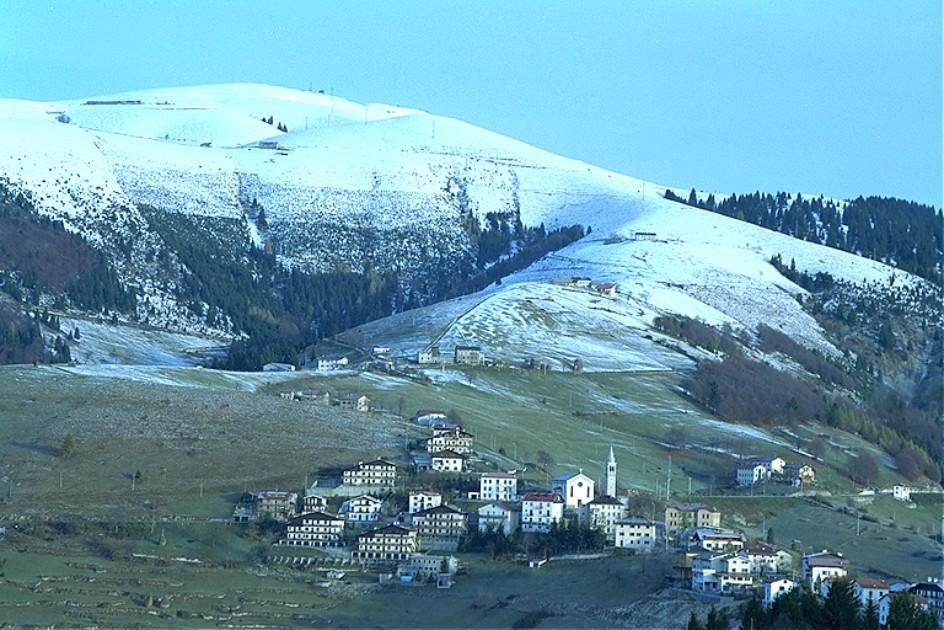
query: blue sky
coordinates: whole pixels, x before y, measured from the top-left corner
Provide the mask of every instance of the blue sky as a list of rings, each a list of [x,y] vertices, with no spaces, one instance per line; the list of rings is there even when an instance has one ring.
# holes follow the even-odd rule
[[[476,124],[561,154],[660,183],[726,192],[782,189],[847,197],[862,194],[893,195],[942,206],[942,10],[940,1],[648,2],[585,0],[579,2],[478,0],[253,2],[206,0],[196,2],[5,0],[0,5],[0,97],[39,99],[75,98],[144,87],[246,81],[329,90],[352,100],[416,106]]]

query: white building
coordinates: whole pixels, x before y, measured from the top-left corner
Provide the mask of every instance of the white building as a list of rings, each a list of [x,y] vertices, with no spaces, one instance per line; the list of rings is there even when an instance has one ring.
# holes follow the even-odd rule
[[[521,531],[526,532],[533,532],[544,533],[549,532],[553,523],[559,522],[563,519],[564,507],[564,501],[558,493],[526,493],[522,499],[521,512]]]
[[[892,489],[893,498],[894,498],[900,501],[910,501],[912,489],[909,487],[901,485],[895,485]]]
[[[704,549],[709,551],[735,553],[745,547],[746,538],[741,531],[706,528],[698,528],[688,533],[684,538],[689,549]]]
[[[326,508],[327,504],[325,497],[315,494],[306,494],[303,500],[303,513],[308,513],[318,511],[322,511]]]
[[[619,548],[648,551],[654,549],[657,543],[657,523],[648,519],[637,517],[627,517],[616,523],[614,545]]]
[[[488,472],[482,474],[480,478],[480,493],[479,498],[483,501],[513,501],[517,500],[517,479],[515,475],[504,472]]]
[[[738,465],[736,469],[736,481],[739,486],[750,486],[765,481],[769,478],[769,474],[767,470],[761,463],[749,463]]]
[[[848,559],[843,558],[841,554],[835,554],[825,551],[804,555],[802,561],[803,578],[815,589],[816,585],[830,578],[847,576]]]
[[[390,525],[385,527],[367,532],[357,537],[357,548],[352,554],[355,559],[371,561],[397,561],[407,559],[417,551],[416,532],[409,529],[394,525]]]
[[[431,470],[442,472],[462,472],[464,469],[464,464],[466,456],[450,450],[435,452],[430,454],[431,462]]]
[[[367,523],[376,523],[380,518],[383,500],[365,494],[344,501],[341,506],[340,513],[348,523],[356,524]]]
[[[470,433],[465,431],[460,427],[445,427],[441,429],[434,428],[432,437],[427,440],[426,445],[427,451],[431,453],[448,450],[461,454],[467,455],[473,453],[474,443],[474,436]]]
[[[764,606],[769,608],[779,597],[792,591],[798,585],[792,580],[784,578],[770,581],[764,583],[764,591],[763,602]]]
[[[617,464],[612,446],[611,445],[607,460],[604,465],[604,481],[603,486],[606,496],[617,497]]]
[[[556,476],[552,482],[552,491],[564,499],[565,505],[569,508],[577,509],[583,504],[591,501],[594,497],[594,481],[582,472],[572,473]]]
[[[592,529],[603,530],[608,542],[614,542],[616,535],[616,525],[626,514],[626,507],[616,499],[610,496],[600,496],[582,505],[579,509],[580,520]]]
[[[337,546],[341,545],[345,521],[341,517],[322,512],[312,512],[304,514],[293,519],[287,524],[285,544],[301,546],[322,547]]]
[[[432,364],[439,363],[441,360],[438,346],[430,346],[420,351],[418,355],[418,363],[423,364]]]
[[[412,524],[417,536],[417,545],[419,549],[454,551],[458,549],[461,537],[465,535],[467,526],[465,513],[455,508],[445,505],[441,505],[412,514]]]
[[[738,556],[745,558],[750,563],[751,573],[763,575],[778,574],[787,574],[791,572],[793,567],[793,557],[789,552],[778,550],[770,546],[762,544],[757,544],[743,548],[737,552]]]
[[[408,513],[413,514],[417,512],[442,505],[443,501],[441,494],[437,492],[422,491],[418,492],[411,492],[409,496]]]
[[[388,486],[395,486],[397,469],[393,463],[385,460],[378,459],[368,462],[361,462],[351,468],[345,469],[342,473],[342,481],[343,485]]]
[[[764,466],[768,473],[768,477],[776,475],[783,475],[785,470],[786,462],[785,460],[779,457],[768,457],[766,458],[758,458],[754,460],[754,462]]]
[[[484,362],[484,354],[480,346],[456,346],[454,352],[454,363],[461,365],[482,365]]]
[[[498,501],[478,508],[478,529],[480,533],[486,533],[490,531],[501,532],[507,537],[512,535],[520,527],[521,515],[521,505],[514,503],[502,501]]]
[[[318,356],[316,362],[316,369],[320,371],[324,371],[344,369],[349,366],[350,362],[349,358],[345,356]]]
[[[877,608],[882,597],[888,595],[890,591],[890,587],[888,583],[882,580],[870,578],[858,577],[853,579],[851,584],[854,597],[858,600],[861,607],[864,608],[868,606],[871,601]]]

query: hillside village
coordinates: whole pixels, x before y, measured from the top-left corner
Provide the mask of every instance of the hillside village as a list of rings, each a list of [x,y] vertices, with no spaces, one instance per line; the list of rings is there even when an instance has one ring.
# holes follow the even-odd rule
[[[279,533],[272,547],[270,561],[298,566],[333,566],[334,575],[343,576],[343,570],[376,573],[381,583],[428,584],[447,590],[462,576],[464,554],[484,554],[496,561],[512,559],[537,570],[556,559],[582,559],[591,563],[605,557],[659,554],[672,557],[673,571],[667,578],[677,589],[686,590],[708,602],[724,603],[756,598],[768,609],[793,589],[804,588],[825,600],[836,583],[850,590],[856,603],[886,625],[894,598],[909,598],[918,606],[932,612],[944,628],[944,584],[937,578],[895,581],[850,573],[850,560],[841,553],[827,550],[808,552],[775,544],[771,529],[766,540],[751,540],[741,529],[730,527],[725,514],[705,502],[664,501],[664,510],[655,516],[655,502],[634,490],[620,489],[617,482],[618,462],[611,447],[596,472],[579,470],[554,476],[546,486],[526,478],[524,470],[487,469],[492,465],[476,453],[475,437],[441,411],[420,410],[411,420],[429,432],[427,438],[411,442],[398,462],[383,458],[355,463],[299,491],[268,490],[244,494],[232,517],[236,524],[271,521]],[[779,457],[755,457],[737,466],[729,483],[733,488],[777,482],[787,487],[812,489],[815,485],[815,470],[809,464],[792,464]],[[889,491],[897,501],[910,501],[910,489],[899,484]]]

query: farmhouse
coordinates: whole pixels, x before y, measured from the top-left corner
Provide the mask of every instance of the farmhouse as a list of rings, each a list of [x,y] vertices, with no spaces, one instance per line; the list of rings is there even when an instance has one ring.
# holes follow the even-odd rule
[[[602,283],[595,286],[594,289],[596,292],[607,297],[613,298],[617,297],[617,284],[610,282]]]
[[[440,505],[413,514],[412,524],[417,534],[417,547],[423,549],[457,551],[461,537],[466,534],[466,514],[450,506]]]
[[[621,548],[637,550],[651,550],[655,548],[657,537],[657,522],[639,517],[626,517],[616,523],[614,543],[617,548]]]
[[[369,397],[365,395],[359,396],[347,396],[336,399],[335,404],[343,409],[351,409],[362,412],[369,412],[371,409],[371,401]]]
[[[273,490],[275,491],[263,491],[258,493],[254,496],[253,509],[256,515],[261,518],[269,517],[281,521],[285,521],[295,516],[298,503],[298,495],[294,492]]]
[[[436,452],[430,454],[431,460],[431,470],[442,472],[462,472],[464,469],[464,462],[467,456],[450,450],[445,450]]]
[[[894,498],[900,501],[910,501],[912,489],[909,487],[902,485],[895,485],[892,489],[892,494]]]
[[[475,366],[484,364],[484,354],[480,346],[456,346],[454,352],[454,363],[461,365],[473,365]]]
[[[615,541],[617,524],[625,515],[625,507],[616,499],[610,496],[600,496],[580,506],[580,520],[591,528],[601,530],[605,533],[607,542]]]
[[[720,528],[721,513],[713,508],[701,503],[684,503],[667,506],[665,512],[665,524],[667,533],[675,533],[683,529],[707,527],[712,528]]]
[[[442,495],[438,492],[420,491],[418,492],[411,492],[409,496],[408,509],[408,514],[414,514],[421,511],[441,505],[443,501]]]
[[[813,467],[807,464],[787,464],[784,468],[784,479],[792,485],[797,487],[814,485],[815,481],[815,471]]]
[[[835,554],[825,551],[804,555],[802,559],[802,567],[803,577],[810,585],[814,587],[820,582],[829,578],[846,576],[849,561],[840,554]]]
[[[753,460],[753,463],[762,465],[768,473],[768,478],[777,475],[783,475],[786,464],[785,460],[779,457],[767,457],[763,458],[757,458]]]
[[[362,485],[369,486],[395,486],[397,469],[393,463],[380,459],[368,462],[359,462],[356,466],[346,469],[342,472],[342,484],[356,486]]]
[[[483,473],[480,478],[480,493],[479,498],[483,501],[513,501],[517,500],[517,479],[515,475],[501,471]]]
[[[416,533],[409,529],[395,525],[391,525],[367,532],[357,537],[356,549],[351,555],[356,559],[362,560],[386,562],[404,560],[416,552]]]
[[[490,531],[500,532],[507,537],[512,535],[520,527],[521,515],[521,504],[504,501],[497,501],[478,508],[478,529],[480,533],[486,533]]]
[[[287,524],[285,544],[316,547],[340,546],[345,524],[344,518],[319,511],[304,514],[293,519]]]
[[[433,364],[441,362],[439,348],[438,346],[430,346],[418,352],[418,358],[417,362],[420,364]]]
[[[345,521],[352,524],[376,523],[380,518],[383,501],[378,498],[364,494],[347,500],[342,503],[340,510],[340,515],[344,517]]]
[[[558,493],[529,493],[524,495],[521,506],[521,531],[526,532],[549,532],[553,523],[559,522],[563,519],[564,501]]]
[[[581,472],[565,474],[554,477],[552,484],[552,491],[562,498],[568,508],[576,509],[592,500],[594,496],[594,487],[595,481]]]
[[[465,431],[460,427],[450,427],[441,429],[437,428],[433,430],[434,436],[428,439],[426,445],[427,451],[431,453],[439,451],[450,450],[456,453],[463,454],[469,454],[473,453],[474,437],[472,434]]]

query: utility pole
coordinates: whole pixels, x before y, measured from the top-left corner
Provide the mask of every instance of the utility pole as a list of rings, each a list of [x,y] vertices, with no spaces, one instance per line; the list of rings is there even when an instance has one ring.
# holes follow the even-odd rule
[[[668,501],[670,498],[671,484],[672,462],[671,454],[669,454],[668,459],[667,481],[666,488],[666,500]]]
[[[691,497],[692,493],[692,479],[689,475],[688,480],[688,496]]]
[[[63,487],[63,473],[61,470],[59,473],[59,489],[61,490]]]
[[[204,482],[205,481],[201,480],[200,485],[200,497],[203,498],[204,494]]]

